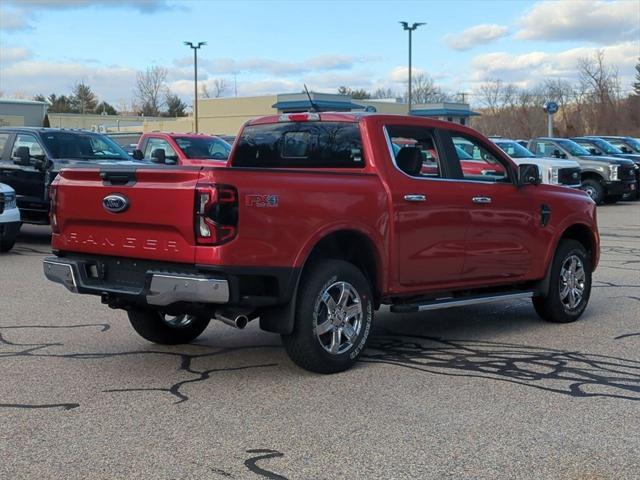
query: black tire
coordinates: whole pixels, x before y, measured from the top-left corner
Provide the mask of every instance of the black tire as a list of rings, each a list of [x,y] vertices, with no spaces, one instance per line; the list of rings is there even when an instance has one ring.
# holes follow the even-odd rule
[[[173,324],[166,319],[170,318],[163,313],[158,311],[140,308],[136,308],[128,311],[129,320],[133,328],[140,336],[149,341],[154,343],[166,345],[172,345],[188,343],[196,339],[207,327],[210,321],[210,318],[185,315],[176,316]],[[184,324],[179,324],[181,319]]]
[[[604,200],[605,196],[605,189],[599,180],[588,178],[583,181],[580,188],[588,194],[597,205],[601,205]]]
[[[11,224],[1,225],[0,223],[0,252],[8,252],[14,247],[18,233],[19,229],[19,224],[15,225]]]
[[[592,278],[591,261],[587,251],[582,244],[574,240],[561,240],[556,251],[551,268],[549,290],[546,295],[533,297],[533,304],[536,311],[541,318],[547,321],[555,323],[569,323],[577,320],[582,314],[586,308],[590,297]],[[584,286],[581,300],[572,308],[565,304],[562,299],[561,290],[563,286],[561,275],[562,267],[574,256],[578,257],[581,262],[584,273]]]
[[[306,270],[300,284],[297,298],[294,330],[292,334],[281,336],[287,353],[293,362],[302,368],[312,372],[328,374],[344,371],[353,365],[366,347],[373,322],[373,300],[369,281],[358,268],[348,262],[337,260],[323,260],[310,265]],[[332,298],[335,305],[334,288],[336,293],[341,290],[346,297],[344,305],[340,305],[334,311],[335,315],[329,315],[325,291]],[[317,325],[326,325],[328,321],[332,329],[323,334],[318,332]],[[361,312],[351,317],[347,315],[347,310],[352,307]],[[337,348],[333,354],[328,350],[335,342],[345,350]],[[347,323],[353,336],[352,340],[348,338]],[[331,345],[324,345],[325,339],[329,341]],[[335,337],[340,341],[334,342]]]

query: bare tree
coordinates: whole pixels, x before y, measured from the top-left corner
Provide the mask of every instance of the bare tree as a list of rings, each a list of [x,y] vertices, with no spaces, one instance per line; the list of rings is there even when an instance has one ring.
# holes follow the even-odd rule
[[[412,79],[412,102],[419,103],[434,103],[447,101],[451,98],[438,86],[436,86],[434,80],[429,75],[423,74],[417,74]]]
[[[214,98],[218,98],[224,95],[228,88],[228,85],[226,81],[222,78],[216,78],[213,82],[213,90]]]
[[[145,72],[138,72],[136,82],[136,87],[134,93],[136,99],[141,106],[142,113],[146,116],[158,116],[164,103],[164,99],[167,89],[166,81],[168,72],[164,67],[155,66],[153,67],[148,67]]]
[[[396,98],[400,95],[396,94],[398,93],[393,91],[389,88],[383,89],[385,88],[379,88],[376,90],[371,94],[372,98],[377,99],[389,99]]]
[[[206,99],[211,98],[211,94],[206,84],[204,83],[202,83],[200,88],[200,92],[199,96],[200,98],[204,98]]]

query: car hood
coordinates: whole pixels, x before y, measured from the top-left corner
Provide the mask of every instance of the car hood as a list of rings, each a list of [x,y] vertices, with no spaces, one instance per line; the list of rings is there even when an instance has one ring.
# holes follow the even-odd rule
[[[512,158],[513,162],[519,165],[522,164],[535,164],[546,168],[550,167],[567,168],[578,168],[580,167],[579,163],[573,160],[565,159],[558,159],[554,157],[545,157],[523,158]]]
[[[633,161],[637,164],[640,164],[640,154],[628,154],[624,153],[622,154],[616,154],[615,157],[617,158],[621,158],[628,159]]]
[[[608,164],[612,164],[625,165],[629,164],[632,161],[624,158],[605,156],[589,155],[587,156],[579,156],[581,159],[589,161],[600,162]]]
[[[1,183],[0,184],[0,193],[6,194],[9,193],[14,193],[14,189],[8,185]]]

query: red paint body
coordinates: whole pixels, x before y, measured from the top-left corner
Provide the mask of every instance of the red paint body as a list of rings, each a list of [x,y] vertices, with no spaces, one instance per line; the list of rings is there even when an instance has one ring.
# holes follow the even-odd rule
[[[463,133],[481,141],[515,173],[518,168],[503,152],[474,130],[447,122],[414,117],[322,113],[322,121],[359,122],[366,164],[364,168],[318,169],[234,168],[234,149],[227,168],[137,168],[134,186],[104,186],[97,169],[63,170],[57,179],[57,230],[52,239],[53,249],[62,252],[77,252],[204,265],[259,267],[302,267],[314,246],[327,235],[343,230],[360,232],[376,248],[378,287],[382,299],[453,289],[467,289],[543,279],[559,239],[568,228],[579,224],[591,232],[593,266],[598,265],[599,245],[594,203],[580,190],[546,185],[527,185],[409,177],[394,165],[384,130],[385,125],[412,125]],[[195,188],[198,183],[231,185],[238,191],[237,237],[221,246],[196,245],[194,228]],[[100,205],[105,194],[120,193],[130,199],[131,208],[121,213],[109,213]],[[540,225],[540,208],[543,203],[553,211],[548,226]],[[408,194],[426,194],[426,203],[409,203],[403,197]],[[250,125],[278,123],[278,115],[254,120]],[[471,203],[475,196],[489,196],[494,201],[488,205]],[[269,206],[269,195],[277,197],[277,205]]]

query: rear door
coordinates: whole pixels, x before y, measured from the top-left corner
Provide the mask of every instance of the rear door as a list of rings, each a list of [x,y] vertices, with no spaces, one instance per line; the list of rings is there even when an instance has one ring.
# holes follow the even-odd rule
[[[422,126],[396,126],[389,124],[384,127],[389,143],[390,164],[394,167],[389,169],[392,200],[394,229],[399,281],[402,286],[410,288],[432,288],[435,284],[446,288],[447,284],[455,284],[459,282],[464,260],[464,242],[469,217],[464,204],[460,201],[459,186],[456,182],[448,181],[442,146],[434,129]]]
[[[54,228],[53,248],[63,251],[78,252],[185,263],[193,263],[195,256],[194,208],[195,200],[195,188],[201,171],[196,168],[174,168],[157,166],[141,168],[129,167],[119,167],[63,169],[59,175],[56,188],[56,204],[57,228]],[[114,205],[124,207],[120,212],[105,207],[108,197],[114,200]]]

